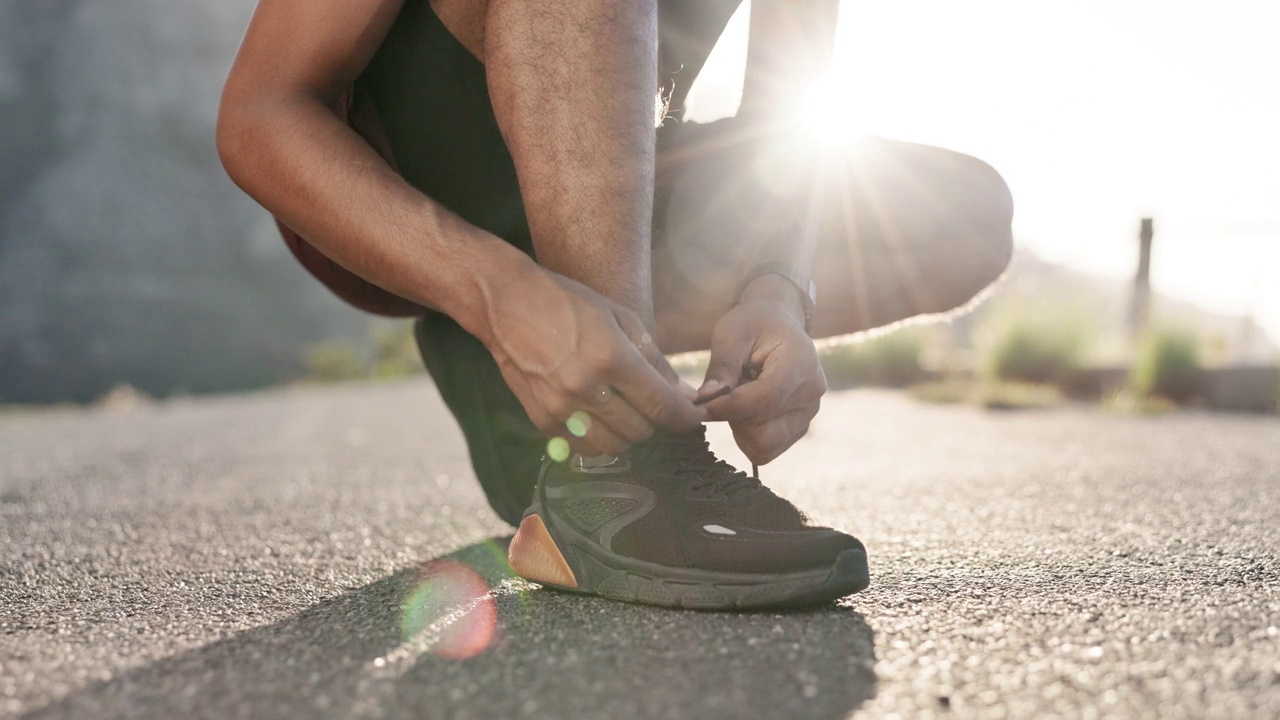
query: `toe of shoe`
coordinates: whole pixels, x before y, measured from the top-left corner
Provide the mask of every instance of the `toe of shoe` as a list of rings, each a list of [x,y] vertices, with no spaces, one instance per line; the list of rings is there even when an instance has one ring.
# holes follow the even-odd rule
[[[814,566],[823,567],[832,566],[845,552],[853,550],[865,554],[865,548],[862,542],[851,535],[836,530],[823,528],[805,533],[808,537],[798,540],[795,550],[796,560],[810,559]]]
[[[851,550],[866,553],[862,543],[850,535],[829,529],[816,528],[793,532],[779,532],[719,539],[715,543],[701,548],[703,557],[698,565],[729,572],[775,574],[789,574],[833,567],[843,554]]]

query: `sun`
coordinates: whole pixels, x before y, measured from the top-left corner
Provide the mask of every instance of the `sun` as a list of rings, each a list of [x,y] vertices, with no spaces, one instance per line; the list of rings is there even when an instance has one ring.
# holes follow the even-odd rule
[[[815,149],[824,149],[848,147],[856,144],[867,135],[860,122],[858,108],[851,89],[853,84],[838,73],[832,73],[814,80],[801,97],[793,116],[793,135],[797,143]]]

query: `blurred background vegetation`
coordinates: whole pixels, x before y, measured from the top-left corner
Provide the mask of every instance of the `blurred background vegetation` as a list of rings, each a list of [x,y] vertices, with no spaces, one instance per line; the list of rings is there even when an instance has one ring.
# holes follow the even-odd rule
[[[395,379],[423,372],[423,365],[414,340],[411,322],[375,321],[370,324],[368,334],[362,337],[328,340],[309,347],[305,352],[306,380],[319,382],[328,382],[364,379]]]

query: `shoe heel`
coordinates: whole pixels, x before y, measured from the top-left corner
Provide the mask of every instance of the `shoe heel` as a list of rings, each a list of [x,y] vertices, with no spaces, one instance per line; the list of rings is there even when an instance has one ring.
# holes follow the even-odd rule
[[[532,581],[570,589],[578,589],[578,583],[569,565],[547,529],[541,517],[535,513],[524,517],[509,547],[509,564],[516,573],[525,578]]]

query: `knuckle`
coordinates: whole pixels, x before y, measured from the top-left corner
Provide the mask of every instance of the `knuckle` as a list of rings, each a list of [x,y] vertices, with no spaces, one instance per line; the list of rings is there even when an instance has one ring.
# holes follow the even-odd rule
[[[575,404],[566,396],[562,396],[554,399],[548,404],[548,411],[551,416],[551,420],[556,429],[559,430],[561,423],[571,415],[575,410]]]
[[[614,343],[601,350],[591,358],[591,364],[593,369],[602,374],[614,370],[623,364],[625,356],[620,346],[616,343]]]
[[[812,382],[812,391],[816,397],[820,398],[825,395],[829,388],[829,385],[825,374],[819,365],[819,371],[814,378]]]
[[[798,387],[792,399],[794,404],[798,407],[807,406],[819,402],[821,398],[825,393],[825,388],[824,384],[818,381],[806,381]]]
[[[805,406],[801,418],[806,432],[810,423],[811,423],[818,413],[820,408],[820,401],[815,401]]]
[[[582,357],[581,362],[583,369],[583,374],[589,376],[597,376],[602,375],[609,369],[609,362],[607,354],[602,351],[595,351]]]
[[[650,438],[653,433],[653,428],[647,423],[637,418],[634,422],[628,422],[623,426],[614,429],[625,441],[632,442],[642,442]]]
[[[602,453],[609,454],[619,454],[626,451],[626,442],[608,430],[602,427],[597,426],[587,434],[586,439]]]
[[[648,415],[650,419],[655,425],[670,425],[674,419],[672,410],[670,406],[664,403],[655,403]]]
[[[593,375],[588,371],[584,369],[578,369],[566,373],[562,381],[565,390],[574,395],[584,395],[592,390],[593,382]]]
[[[656,368],[665,373],[669,372],[674,374],[674,370],[660,350],[654,344],[645,344],[640,349],[642,354],[649,363]]]

